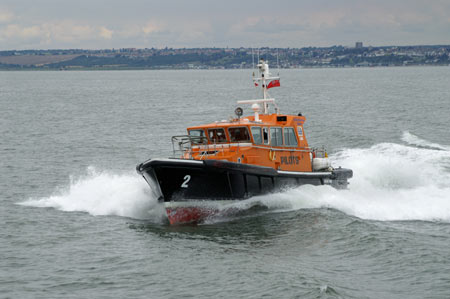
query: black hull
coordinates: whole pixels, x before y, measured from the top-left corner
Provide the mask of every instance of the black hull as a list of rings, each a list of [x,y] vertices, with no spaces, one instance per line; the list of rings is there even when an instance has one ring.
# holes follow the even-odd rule
[[[324,172],[301,172],[279,171],[272,168],[215,160],[206,160],[202,161],[177,159],[153,159],[138,165],[137,170],[146,180],[150,186],[155,197],[162,201],[169,202],[183,201],[191,199],[210,200],[228,200],[245,199],[250,197],[269,193],[306,184],[315,185],[330,185],[338,189],[345,189],[348,183],[348,179],[352,177],[352,170],[340,168]]]

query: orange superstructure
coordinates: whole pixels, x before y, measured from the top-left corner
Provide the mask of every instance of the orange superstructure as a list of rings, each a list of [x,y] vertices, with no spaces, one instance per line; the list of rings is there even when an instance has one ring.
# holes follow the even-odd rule
[[[183,157],[199,160],[212,159],[270,167],[278,170],[295,171],[312,171],[312,156],[314,152],[308,145],[307,140],[304,134],[303,125],[306,120],[304,116],[298,116],[278,114],[259,115],[259,121],[255,121],[255,115],[224,122],[217,122],[205,125],[188,127],[188,134],[203,137],[201,143],[192,145],[191,151],[184,152]]]

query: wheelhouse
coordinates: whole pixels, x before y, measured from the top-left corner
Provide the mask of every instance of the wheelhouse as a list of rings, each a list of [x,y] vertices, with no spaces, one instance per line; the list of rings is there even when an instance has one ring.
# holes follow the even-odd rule
[[[250,143],[257,146],[282,147],[299,147],[300,143],[304,140],[303,135],[303,130],[302,126],[277,126],[263,124],[249,125],[243,125],[239,124],[210,128],[206,127],[202,128],[188,129],[188,135],[192,137],[201,139],[203,144],[221,144],[244,143]]]

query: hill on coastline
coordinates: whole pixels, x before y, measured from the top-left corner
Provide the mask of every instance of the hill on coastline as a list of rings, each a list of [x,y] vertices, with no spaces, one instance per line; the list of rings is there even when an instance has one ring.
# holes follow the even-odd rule
[[[139,49],[133,48],[93,50],[72,49],[64,50],[42,50],[0,51],[0,69],[7,70],[33,69],[40,70],[101,69],[205,69],[228,68],[250,68],[260,56],[284,68],[315,67],[365,67],[388,66],[423,65],[450,65],[450,46],[442,45],[437,46],[367,47],[352,48],[339,46],[320,48],[315,47],[301,48],[263,48],[256,50],[249,48],[209,48],[173,49],[169,48],[161,49]]]

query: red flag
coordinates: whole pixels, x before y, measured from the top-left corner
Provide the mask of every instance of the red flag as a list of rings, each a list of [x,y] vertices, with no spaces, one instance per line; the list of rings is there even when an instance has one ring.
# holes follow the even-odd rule
[[[273,87],[280,87],[280,80],[273,80],[267,85],[267,89],[269,89]]]

